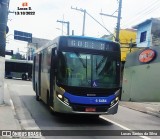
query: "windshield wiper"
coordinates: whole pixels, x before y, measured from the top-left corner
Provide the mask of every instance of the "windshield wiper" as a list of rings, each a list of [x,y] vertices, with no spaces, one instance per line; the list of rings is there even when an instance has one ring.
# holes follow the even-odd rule
[[[83,68],[87,68],[87,67],[84,62],[80,54],[79,53],[75,53],[81,62],[83,66]]]
[[[87,76],[88,72],[87,74],[87,55],[86,58],[86,65],[82,58],[80,54],[75,52],[75,53],[81,62],[83,66],[84,69],[85,67],[86,71],[86,81],[88,81]]]
[[[98,70],[104,61],[105,61],[106,57],[103,57],[99,63],[98,64],[97,66],[96,64],[96,72]]]

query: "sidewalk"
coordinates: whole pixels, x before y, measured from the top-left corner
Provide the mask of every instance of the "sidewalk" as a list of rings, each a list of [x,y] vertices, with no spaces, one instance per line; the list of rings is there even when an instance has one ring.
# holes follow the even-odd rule
[[[120,100],[119,105],[125,107],[138,111],[152,115],[160,118],[160,102],[131,102],[121,101]]]
[[[0,130],[21,130],[21,126],[20,126],[19,122],[16,117],[16,112],[15,114],[13,103],[10,96],[7,86],[7,84],[5,84],[4,89],[4,104],[2,105],[0,105]]]
[[[37,125],[27,109],[22,102],[21,102],[19,97],[17,93],[16,95],[16,92],[11,92],[9,89],[9,88],[5,82],[4,89],[4,104],[2,105],[0,105],[0,130],[5,130],[9,131],[12,130],[20,130],[24,131],[29,130],[40,131],[40,129]],[[20,137],[22,136],[15,137],[17,136],[13,137],[9,136],[4,136],[6,137],[0,136],[0,139],[8,139],[10,138],[27,139],[33,138],[40,139],[38,138],[45,139],[43,136],[34,136]],[[1,131],[0,134],[2,133]],[[13,103],[12,101],[13,99]]]

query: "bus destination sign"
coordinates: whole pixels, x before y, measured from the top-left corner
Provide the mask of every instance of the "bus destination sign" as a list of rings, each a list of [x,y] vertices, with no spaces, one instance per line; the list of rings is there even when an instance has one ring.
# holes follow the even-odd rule
[[[99,41],[84,40],[72,39],[68,39],[68,46],[70,47],[85,48],[99,50],[105,50],[105,42],[100,42],[102,41],[97,42]]]

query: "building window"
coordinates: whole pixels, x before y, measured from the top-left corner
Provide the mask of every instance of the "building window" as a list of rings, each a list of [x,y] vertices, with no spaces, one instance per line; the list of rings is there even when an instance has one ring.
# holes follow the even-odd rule
[[[140,43],[146,41],[146,39],[147,31],[145,31],[141,33],[140,39]]]

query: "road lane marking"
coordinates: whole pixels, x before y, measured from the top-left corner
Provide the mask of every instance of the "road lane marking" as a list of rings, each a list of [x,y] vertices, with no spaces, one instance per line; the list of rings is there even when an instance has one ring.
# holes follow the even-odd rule
[[[132,130],[122,125],[111,120],[105,117],[101,116],[99,116],[100,118],[107,121],[120,127],[125,130],[131,130],[132,132]],[[138,136],[144,139],[152,139],[146,136]]]
[[[16,85],[19,86],[24,86],[28,87],[29,86],[33,86],[31,85],[24,85],[18,84],[14,84],[16,87]]]
[[[146,108],[151,110],[154,111],[156,111],[154,109],[150,107],[146,107]]]
[[[11,108],[14,110],[14,107],[12,99],[10,99]]]

